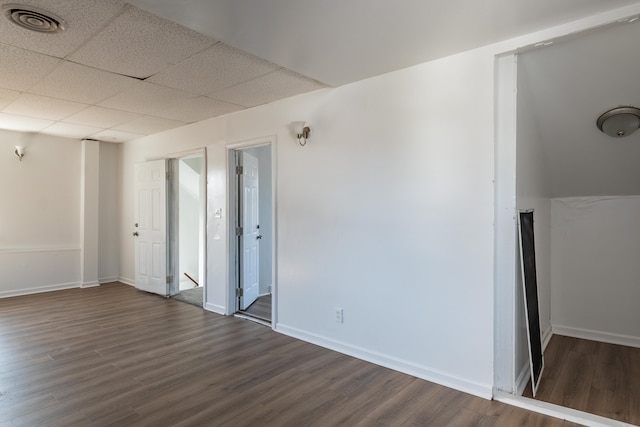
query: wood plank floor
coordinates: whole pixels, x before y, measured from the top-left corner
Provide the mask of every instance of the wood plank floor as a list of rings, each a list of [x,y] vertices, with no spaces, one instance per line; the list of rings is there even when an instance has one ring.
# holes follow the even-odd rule
[[[243,312],[247,314],[268,322],[271,322],[272,312],[272,296],[269,294],[260,297]]]
[[[484,400],[334,352],[276,333],[267,327],[238,318],[220,316],[190,305],[144,293],[122,284],[109,284],[97,288],[69,290],[4,299],[0,299],[0,426],[10,426],[324,426],[569,426],[573,424],[496,402]]]
[[[629,347],[556,335],[554,334],[545,352],[545,369],[536,395],[536,399],[595,414],[640,426],[640,348]],[[523,396],[532,397],[530,382]]]

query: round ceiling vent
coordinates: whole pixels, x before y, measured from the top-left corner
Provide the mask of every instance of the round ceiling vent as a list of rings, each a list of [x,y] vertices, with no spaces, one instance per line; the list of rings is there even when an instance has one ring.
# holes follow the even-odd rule
[[[13,23],[29,30],[44,33],[57,33],[65,30],[67,25],[63,19],[45,10],[32,6],[17,4],[7,4],[2,7],[5,16]]]

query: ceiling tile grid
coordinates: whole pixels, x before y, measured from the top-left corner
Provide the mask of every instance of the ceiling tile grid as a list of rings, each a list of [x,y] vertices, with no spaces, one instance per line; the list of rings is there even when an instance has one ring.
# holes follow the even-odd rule
[[[14,3],[41,8],[56,15],[66,21],[67,29],[61,33],[51,34],[29,31],[3,18],[0,18],[0,31],[2,42],[8,44],[59,58],[65,57],[87,41],[106,24],[119,14],[126,3],[121,0],[1,0],[0,6]]]
[[[160,132],[187,124],[185,122],[150,116],[143,116],[120,125],[113,127],[113,130],[123,131],[126,132],[144,135],[148,135]]]
[[[216,41],[179,25],[150,14],[134,7],[130,7],[102,31],[69,57],[72,61],[108,71],[142,79],[147,78],[175,64],[216,43]]]
[[[44,77],[57,65],[61,62],[60,60],[49,56],[1,43],[0,44],[0,58],[2,58],[0,65],[0,87],[20,91],[26,91]],[[1,36],[0,40],[4,40]]]
[[[131,78],[74,63],[68,61],[64,61],[37,84],[28,91],[36,94],[90,104],[96,103],[119,93],[135,84],[138,80]]]
[[[200,97],[185,99],[179,101],[157,113],[159,116],[186,122],[195,122],[241,110],[244,107],[201,96]]]
[[[268,103],[280,99],[320,89],[327,86],[285,69],[281,69],[274,72],[240,84],[230,88],[212,94],[212,97],[219,100],[246,107],[251,107]]]
[[[142,117],[141,114],[118,110],[95,106],[90,106],[64,119],[64,122],[75,124],[100,128],[111,128]]]
[[[102,131],[102,129],[93,127],[74,124],[62,122],[56,122],[51,125],[45,128],[44,131],[48,134],[63,137],[77,139],[82,139],[90,137],[92,135]]]
[[[23,93],[18,98],[3,109],[2,111],[9,114],[34,117],[35,118],[51,120],[60,120],[85,108],[86,104],[77,103],[72,101],[60,100],[33,94]]]
[[[136,112],[147,115],[156,115],[180,102],[189,99],[198,97],[197,95],[162,86],[157,85],[145,82],[138,82],[129,89],[120,93],[97,104],[100,106],[117,109],[125,111]]]
[[[221,43],[214,46],[199,53],[168,69],[163,71],[149,79],[150,82],[198,94],[210,94],[217,91],[274,71],[281,67]]]
[[[317,89],[324,85],[283,69],[279,66],[118,0],[26,0],[21,3],[52,12],[66,21],[67,30],[53,35],[28,31],[0,16],[0,128],[29,132],[37,132],[71,138],[91,138],[122,142],[273,101],[296,94]],[[0,0],[0,5],[9,4],[8,0]]]
[[[44,129],[55,122],[54,121],[22,116],[18,116],[4,113],[0,113],[0,129],[10,130],[24,132],[38,132]]]

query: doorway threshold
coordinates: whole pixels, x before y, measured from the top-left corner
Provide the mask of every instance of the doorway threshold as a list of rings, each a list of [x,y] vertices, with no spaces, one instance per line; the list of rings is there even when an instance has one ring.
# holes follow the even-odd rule
[[[244,312],[237,312],[232,316],[252,321],[254,322],[268,327],[271,328],[271,322],[253,315],[248,314]]]
[[[514,395],[504,392],[495,392],[493,399],[500,402],[535,412],[589,427],[633,427],[634,425],[616,420],[573,409],[521,396]]]

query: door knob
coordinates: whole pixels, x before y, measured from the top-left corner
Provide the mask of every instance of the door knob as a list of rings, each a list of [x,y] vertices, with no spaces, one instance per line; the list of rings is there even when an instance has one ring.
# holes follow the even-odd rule
[[[137,237],[138,235],[139,237],[139,233],[136,231],[137,232],[133,232],[133,236]]]

